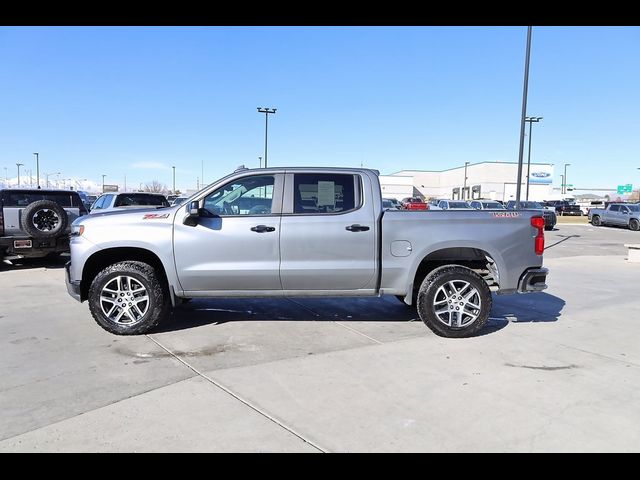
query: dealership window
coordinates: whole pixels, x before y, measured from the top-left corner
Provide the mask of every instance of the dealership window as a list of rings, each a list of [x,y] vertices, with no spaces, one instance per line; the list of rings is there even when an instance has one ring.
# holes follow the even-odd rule
[[[475,185],[472,187],[472,191],[471,198],[474,199],[480,199],[481,197],[481,186],[479,185]]]

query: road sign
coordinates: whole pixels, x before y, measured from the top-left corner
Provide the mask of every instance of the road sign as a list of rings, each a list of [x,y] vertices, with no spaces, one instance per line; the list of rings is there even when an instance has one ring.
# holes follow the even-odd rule
[[[633,191],[632,188],[632,184],[627,184],[623,185],[618,185],[617,188],[617,193],[620,194],[626,193],[630,193]]]
[[[617,194],[623,194],[625,191],[625,186],[623,185],[618,185],[617,188]]]

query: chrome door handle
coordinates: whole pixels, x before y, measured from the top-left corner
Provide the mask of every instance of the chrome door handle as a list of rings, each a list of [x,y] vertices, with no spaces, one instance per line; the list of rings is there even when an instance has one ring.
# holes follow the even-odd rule
[[[252,231],[259,233],[267,232],[271,232],[275,231],[275,227],[272,227],[264,225],[258,225],[256,226],[251,228],[251,232]]]
[[[352,232],[367,231],[371,228],[370,227],[357,224],[352,224],[354,225],[347,226],[346,229],[347,230]]]

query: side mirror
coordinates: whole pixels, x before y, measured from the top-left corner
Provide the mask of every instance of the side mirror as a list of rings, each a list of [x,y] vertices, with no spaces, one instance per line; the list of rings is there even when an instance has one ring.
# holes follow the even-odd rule
[[[198,219],[200,215],[199,202],[197,201],[193,201],[189,203],[188,211],[188,215],[184,218],[183,223],[185,225],[195,227],[198,223]]]
[[[199,215],[199,202],[197,201],[191,201],[189,207],[189,216],[192,217],[198,217]]]

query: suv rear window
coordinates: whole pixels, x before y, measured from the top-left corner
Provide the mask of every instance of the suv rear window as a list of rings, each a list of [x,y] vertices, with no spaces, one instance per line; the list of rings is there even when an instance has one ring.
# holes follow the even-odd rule
[[[120,194],[116,199],[114,207],[131,206],[169,206],[169,204],[165,197],[160,195],[138,194]]]
[[[5,207],[25,207],[34,202],[42,200],[48,200],[53,201],[64,207],[82,207],[82,201],[77,193],[61,192],[49,192],[27,191],[5,191],[4,196],[3,203]]]

